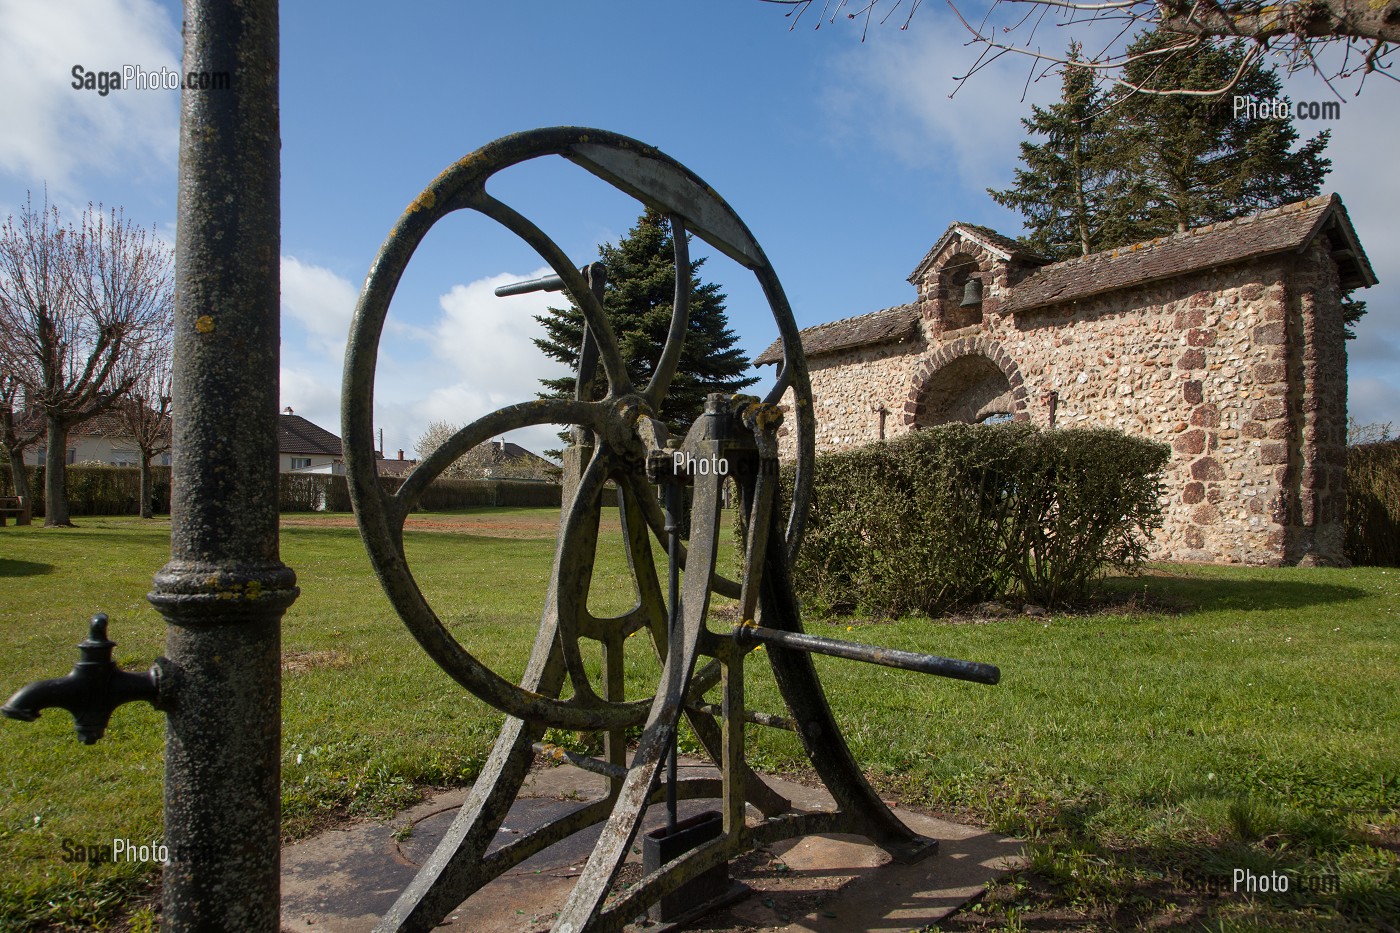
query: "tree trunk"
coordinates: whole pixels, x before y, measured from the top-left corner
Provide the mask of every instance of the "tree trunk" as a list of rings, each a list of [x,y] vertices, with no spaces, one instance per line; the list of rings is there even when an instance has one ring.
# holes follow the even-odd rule
[[[25,499],[32,506],[32,499],[29,487],[27,471],[24,462],[23,448],[7,448],[10,472],[11,472],[14,494]]]
[[[67,425],[56,418],[50,416],[47,420],[47,438],[45,484],[45,527],[72,526],[66,494]]]
[[[151,519],[153,515],[152,502],[151,457],[143,452],[141,457],[140,472],[140,517],[144,519]]]

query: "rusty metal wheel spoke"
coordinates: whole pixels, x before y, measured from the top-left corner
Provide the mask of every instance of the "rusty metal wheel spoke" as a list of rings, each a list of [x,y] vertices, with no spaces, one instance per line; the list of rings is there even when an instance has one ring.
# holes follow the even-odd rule
[[[575,424],[590,427],[598,423],[601,416],[598,404],[561,399],[538,399],[501,408],[461,428],[413,469],[390,498],[399,524],[416,505],[427,487],[463,455],[491,438],[511,430],[542,424]]]
[[[672,214],[670,220],[676,273],[675,278],[672,316],[665,343],[652,377],[642,394],[655,411],[660,412],[662,401],[667,393],[680,361],[688,331],[690,298],[692,289],[687,233],[683,217]]]
[[[612,468],[612,456],[600,446],[585,469],[563,521],[555,557],[554,589],[558,631],[558,641],[573,690],[573,702],[585,707],[601,707],[607,703],[594,690],[584,665],[579,642],[583,627],[580,623],[589,618],[586,607],[591,584],[598,532],[599,507],[605,483]],[[630,703],[613,703],[614,707],[623,707],[633,710],[639,721],[645,718],[651,704],[650,699]]]
[[[426,187],[397,221],[371,267],[352,323],[342,394],[342,430],[351,496],[374,570],[404,624],[439,666],[471,693],[510,717],[481,779],[487,782],[419,877],[385,918],[384,930],[426,929],[507,865],[487,849],[546,727],[604,733],[604,759],[593,764],[609,777],[612,816],[586,871],[556,925],[560,930],[596,930],[615,926],[599,913],[617,869],[627,854],[680,720],[688,717],[703,745],[725,769],[726,822],[747,799],[769,816],[788,806],[750,771],[733,745],[736,721],[728,705],[723,733],[704,693],[732,673],[743,654],[705,626],[710,594],[741,598],[741,584],[716,573],[721,479],[715,474],[696,484],[696,514],[704,514],[689,551],[678,549],[677,568],[692,567],[673,606],[655,561],[653,537],[666,541],[666,520],[646,475],[654,461],[670,459],[660,415],[684,354],[693,295],[688,237],[693,234],[757,276],[785,347],[783,367],[767,402],[790,398],[797,467],[783,534],[774,531],[769,554],[796,551],[810,489],[815,430],[810,387],[793,316],[775,272],[743,222],[710,187],[679,163],[640,142],[597,130],[557,126],[498,139],[453,164]],[[579,351],[578,392],[574,400],[550,399],[507,406],[462,428],[414,470],[392,496],[382,488],[375,471],[373,401],[379,346],[391,298],[416,248],[436,222],[457,209],[478,212],[518,236],[543,258],[555,275],[501,288],[499,295],[565,288],[587,323]],[[533,650],[520,684],[510,683],[469,652],[435,613],[411,571],[402,543],[405,518],[445,469],[473,447],[509,430],[547,423],[574,427],[568,453],[559,533]],[[486,183],[501,170],[546,156],[561,156],[669,218],[676,266],[673,307],[665,342],[644,388],[635,388],[602,302],[605,270],[597,262],[582,268],[531,220],[485,192]],[[608,480],[617,482],[622,536],[637,599],[630,609],[613,617],[590,612],[603,497]],[[646,697],[627,701],[623,688],[627,638],[646,628],[663,673]],[[602,645],[602,677],[589,675],[581,640]],[[776,418],[770,417],[762,443],[770,464],[776,451]],[[721,435],[703,435],[712,461],[725,450]],[[639,746],[629,752],[626,729],[645,725]],[[593,387],[597,361],[608,383],[598,402]],[[737,702],[727,678],[723,705]]]
[[[591,290],[583,273],[551,239],[531,221],[505,204],[482,192],[470,202],[472,207],[503,225],[533,247],[563,281],[565,287],[581,311],[597,345],[601,361],[609,383],[609,396],[622,396],[633,390],[614,332],[601,304]]]
[[[639,478],[630,478],[628,482],[634,486],[642,511],[642,517],[656,540],[664,545],[667,539],[664,527],[664,518],[661,508],[654,499],[637,490],[647,490],[645,482]],[[722,596],[738,599],[742,590],[739,583],[716,572],[712,574],[711,585],[714,592]],[[682,543],[679,553],[679,560],[682,570],[686,567],[688,549]]]

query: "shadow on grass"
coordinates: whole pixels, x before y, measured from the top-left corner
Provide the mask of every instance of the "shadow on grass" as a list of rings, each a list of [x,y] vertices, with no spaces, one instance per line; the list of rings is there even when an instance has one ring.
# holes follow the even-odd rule
[[[41,575],[51,573],[56,568],[52,564],[37,562],[4,558],[0,558],[0,577],[13,577]]]
[[[1154,843],[1104,844],[1092,828],[1099,808],[1090,801],[1063,806],[1052,816],[1052,827],[1029,846],[1031,870],[1051,886],[1037,906],[1049,915],[1068,904],[1096,904],[1115,929],[1147,926],[1164,931],[1218,929],[1201,921],[1229,917],[1230,929],[1315,929],[1310,923],[1273,925],[1303,913],[1330,929],[1370,929],[1366,921],[1400,915],[1400,891],[1382,863],[1366,864],[1355,857],[1378,842],[1344,826],[1334,817],[1296,811],[1278,812],[1264,802],[1234,799],[1225,824],[1211,837],[1188,834],[1172,835]],[[1025,929],[1059,928],[1026,923]]]
[[[154,542],[167,542],[170,534],[169,525],[136,526],[129,530],[123,529],[114,529],[95,524],[56,528],[45,528],[43,534],[50,540],[67,539],[80,544],[99,543],[111,546],[115,552],[141,545],[144,539]],[[150,533],[151,537],[146,539],[140,536]]]
[[[1150,596],[1184,608],[1207,611],[1269,611],[1332,604],[1364,598],[1372,594],[1358,587],[1339,584],[1301,580],[1241,580],[1200,578],[1187,576],[1154,576],[1114,577],[1105,580],[1105,587],[1110,592],[1127,594],[1147,592]]]

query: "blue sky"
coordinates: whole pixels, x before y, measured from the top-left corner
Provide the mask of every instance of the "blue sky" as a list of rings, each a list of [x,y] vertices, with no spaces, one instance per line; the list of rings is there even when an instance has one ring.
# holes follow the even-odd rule
[[[925,3],[908,31],[873,27],[866,41],[847,23],[789,30],[782,8],[750,0],[395,4],[296,0],[282,4],[283,403],[337,433],[341,361],[350,312],[370,261],[399,212],[446,165],[497,136],[538,126],[572,124],[611,129],[657,146],[695,170],[741,214],[773,262],[803,327],[912,300],[906,276],[950,222],[963,219],[1017,235],[1020,217],[993,204],[984,189],[1009,185],[1029,103],[1054,100],[1058,77],[1025,87],[1024,62],[986,70],[948,99],[973,56],[950,12]],[[71,88],[73,69],[179,68],[179,4],[148,0],[0,0],[0,214],[9,214],[47,184],[50,199],[68,214],[100,200],[174,240],[179,92],[125,90],[104,96]],[[456,215],[438,226],[415,258],[395,298],[376,391],[376,418],[389,452],[408,450],[432,419],[460,423],[533,394],[538,380],[559,370],[529,343],[548,297],[493,298],[494,285],[540,273],[544,263],[522,243],[479,216]],[[1301,124],[1305,133],[1332,128],[1330,190],[1342,194],[1382,284],[1363,295],[1371,308],[1351,349],[1351,409],[1362,422],[1400,420],[1400,190],[1392,162],[1400,144],[1396,82],[1371,81],[1358,98],[1349,85],[1340,121]],[[492,191],[540,224],[580,265],[595,257],[597,243],[625,235],[641,207],[575,167],[554,160],[502,174]],[[776,331],[750,274],[716,255],[702,273],[727,291],[732,325],[751,356],[770,343]],[[1287,78],[1284,92],[1296,100],[1328,99],[1317,77]],[[538,450],[554,439],[547,428],[514,438]],[[1069,40],[1051,32],[1052,49]]]

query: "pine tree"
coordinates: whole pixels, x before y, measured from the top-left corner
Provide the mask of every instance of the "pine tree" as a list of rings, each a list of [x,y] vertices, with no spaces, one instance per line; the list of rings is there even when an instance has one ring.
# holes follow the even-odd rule
[[[1323,154],[1331,136],[1325,130],[1295,148],[1299,135],[1290,117],[1264,118],[1235,112],[1235,95],[1262,101],[1280,100],[1281,83],[1275,71],[1255,62],[1248,64],[1230,93],[1214,96],[1154,95],[1124,88],[1107,95],[1097,88],[1093,69],[1078,66],[1080,48],[1072,43],[1063,77],[1061,100],[1048,108],[1032,107],[1032,117],[1021,121],[1031,134],[1046,137],[1044,143],[1021,142],[1021,160],[1012,189],[987,191],[998,203],[1016,210],[1026,218],[1025,245],[1055,260],[1139,242],[1317,196],[1331,163]],[[1134,87],[1163,90],[1225,86],[1237,74],[1246,53],[1241,42],[1157,56],[1149,54],[1172,40],[1147,32],[1132,43],[1122,78]],[[1365,303],[1344,296],[1343,308],[1348,334],[1365,311]]]
[[[1105,95],[1098,89],[1092,69],[1070,63],[1063,72],[1061,101],[1046,108],[1032,106],[1032,116],[1021,121],[1030,134],[1046,137],[1044,143],[1020,142],[1021,160],[1026,167],[1017,169],[1014,187],[1002,191],[987,189],[996,202],[1019,212],[1026,218],[1028,233],[1023,239],[1027,246],[1054,260],[1098,251],[1114,233],[1104,227],[1114,218],[1105,208],[1114,174],[1106,153],[1111,116],[1105,112]],[[1080,61],[1080,46],[1073,42],[1068,55],[1071,63]]]
[[[634,385],[645,387],[661,354],[670,325],[674,295],[675,264],[669,220],[648,208],[619,244],[602,244],[598,250],[608,272],[603,304]],[[712,392],[738,392],[758,380],[742,377],[750,361],[735,345],[738,337],[729,329],[723,296],[716,283],[702,283],[697,273],[705,259],[690,261],[691,291],[687,337],[678,368],[658,416],[667,423],[674,435],[682,435],[702,412],[705,395]],[[550,308],[548,315],[536,316],[548,335],[534,342],[544,353],[576,370],[583,326],[582,312],[571,300],[568,308]],[[574,374],[563,378],[543,380],[547,397],[573,397],[576,381]],[[600,368],[596,386],[600,398],[605,382]]]
[[[1240,95],[1260,101],[1280,99],[1281,84],[1276,72],[1256,62],[1249,64],[1232,92],[1211,97],[1143,94],[1124,91],[1115,94],[1112,158],[1121,171],[1141,180],[1131,197],[1120,198],[1111,206],[1123,233],[1120,240],[1108,246],[1123,245],[1253,213],[1317,195],[1331,164],[1323,155],[1330,133],[1321,132],[1294,150],[1299,135],[1290,117],[1263,119],[1234,111],[1234,97]],[[1246,53],[1242,43],[1219,46],[1204,45],[1193,51],[1137,58],[1125,66],[1124,79],[1135,86],[1158,89],[1225,86],[1238,71]],[[1139,57],[1165,45],[1169,40],[1151,32],[1138,38],[1128,50]]]

